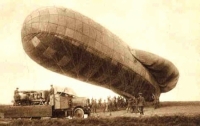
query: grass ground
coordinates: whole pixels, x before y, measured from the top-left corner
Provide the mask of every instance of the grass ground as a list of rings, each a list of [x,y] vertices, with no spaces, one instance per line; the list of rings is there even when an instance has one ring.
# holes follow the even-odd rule
[[[144,115],[140,117],[139,113],[128,113],[124,110],[112,112],[111,113],[107,112],[106,113],[100,112],[96,113],[92,113],[90,118],[84,119],[53,119],[55,118],[47,119],[36,120],[20,119],[16,120],[2,119],[0,121],[0,126],[54,126],[196,126],[200,125],[200,102],[163,102],[162,104],[161,102],[161,107],[157,109],[150,107],[144,109]]]
[[[58,119],[38,120],[12,120],[11,122],[2,124],[2,126],[199,126],[200,124],[200,115],[196,116],[184,116],[179,115],[175,116],[162,116],[142,117],[125,117],[105,118],[98,118],[78,119]]]

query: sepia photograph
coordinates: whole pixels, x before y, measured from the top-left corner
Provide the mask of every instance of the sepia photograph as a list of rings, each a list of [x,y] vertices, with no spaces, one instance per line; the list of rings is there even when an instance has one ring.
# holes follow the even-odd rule
[[[0,46],[0,126],[114,126],[196,126],[200,125],[200,34],[200,1],[196,0],[115,0],[20,0],[7,0],[0,2]]]

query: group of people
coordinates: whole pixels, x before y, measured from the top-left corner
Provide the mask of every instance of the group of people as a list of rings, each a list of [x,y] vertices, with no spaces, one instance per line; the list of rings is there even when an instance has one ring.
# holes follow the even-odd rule
[[[115,111],[120,109],[126,107],[126,99],[121,96],[115,97],[117,96],[112,97],[108,96],[110,97],[107,97],[107,101],[106,99],[102,100],[101,98],[99,99],[93,99],[93,97],[90,101],[89,99],[89,103],[93,113],[96,113],[98,108],[99,111],[99,109],[103,111],[104,112]]]
[[[132,98],[128,99],[128,104],[126,110],[128,112],[135,112],[139,111],[142,116],[144,113],[143,108],[144,110],[145,101],[144,96],[143,98],[142,93],[139,93],[139,97],[137,98],[136,98],[133,96]]]
[[[127,112],[135,112],[139,111],[141,113],[139,114],[144,114],[143,109],[145,104],[145,100],[143,96],[142,97],[142,93],[139,93],[139,97],[137,98],[133,97],[129,99],[128,100],[122,97],[123,96],[113,97],[114,98],[108,97],[106,102],[106,100],[103,101],[103,103],[101,97],[99,100],[95,99],[92,98],[91,101],[91,108],[93,113],[97,113],[97,109],[99,109],[103,111],[104,112],[109,112],[118,110],[127,108],[126,109]],[[139,109],[136,109],[137,108]]]
[[[14,105],[32,105],[37,104],[41,105],[45,104],[49,104],[50,100],[50,96],[54,94],[54,89],[52,84],[47,97],[41,95],[43,94],[40,92],[34,92],[36,93],[25,91],[25,94],[24,91],[19,91],[19,90],[18,86],[14,92]]]
[[[142,93],[139,93],[137,98],[135,97],[134,96],[128,99],[125,99],[125,98],[121,96],[115,97],[108,97],[107,100],[97,99],[93,99],[93,98],[90,100],[91,110],[92,113],[97,113],[97,110],[103,112],[109,112],[113,111],[126,109],[126,112],[134,113],[138,113],[138,112],[142,115],[144,115],[144,107],[146,104],[145,98],[142,95]],[[155,95],[152,95],[152,99],[154,99],[154,105],[155,109],[158,108],[159,104],[159,97]]]

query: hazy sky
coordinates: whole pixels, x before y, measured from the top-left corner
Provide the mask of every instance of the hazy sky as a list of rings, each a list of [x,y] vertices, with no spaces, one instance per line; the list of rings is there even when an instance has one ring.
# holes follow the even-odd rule
[[[68,86],[74,89],[80,96],[97,97],[101,97],[105,98],[109,95],[115,95],[111,91],[88,84],[76,80],[50,71],[40,66],[29,58],[23,50],[21,40],[21,31],[22,25],[27,15],[28,15],[33,11],[44,6],[60,6],[73,9],[89,17],[102,25],[118,36],[123,40],[132,48],[145,50],[161,56],[173,62],[180,72],[180,77],[176,87],[171,91],[161,95],[161,101],[178,100],[176,101],[185,100],[200,100],[200,41],[199,43],[200,35],[200,0],[116,0],[43,0],[41,3],[41,0],[7,0],[4,2],[0,2],[0,60],[0,103],[10,103],[13,98],[13,92],[17,86],[20,90],[45,89],[49,89],[51,84],[62,86]]]

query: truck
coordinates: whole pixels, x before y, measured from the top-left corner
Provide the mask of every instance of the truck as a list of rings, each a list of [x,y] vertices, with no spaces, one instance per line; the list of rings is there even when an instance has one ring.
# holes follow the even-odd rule
[[[63,89],[65,90],[60,91],[56,91],[54,94],[50,95],[48,90],[44,90],[24,91],[19,91],[19,94],[17,98],[15,96],[15,100],[13,105],[8,107],[4,113],[4,118],[26,118],[39,119],[43,117],[60,118],[66,117],[75,118],[84,118],[84,115],[90,116],[91,111],[90,106],[89,99],[85,97],[79,97],[75,95],[71,94],[67,90],[64,89],[69,89],[67,88]]]

